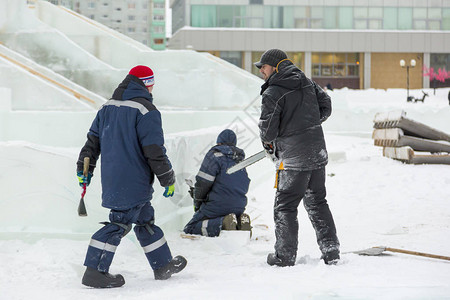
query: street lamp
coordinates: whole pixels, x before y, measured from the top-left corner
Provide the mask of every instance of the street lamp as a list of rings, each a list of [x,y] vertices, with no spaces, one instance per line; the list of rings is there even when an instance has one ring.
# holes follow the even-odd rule
[[[413,59],[412,58],[409,65],[406,65],[406,64],[405,60],[401,59],[400,61],[400,65],[402,68],[406,68],[407,72],[407,101],[410,101],[409,92],[409,69],[410,67],[413,68],[416,66],[416,61]]]

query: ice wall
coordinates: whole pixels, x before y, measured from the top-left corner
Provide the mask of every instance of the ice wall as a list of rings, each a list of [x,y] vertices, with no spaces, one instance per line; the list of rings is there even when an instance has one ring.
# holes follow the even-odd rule
[[[0,173],[0,182],[2,213],[0,220],[0,232],[75,233],[91,233],[99,228],[99,222],[108,220],[108,210],[101,207],[101,185],[100,162],[95,170],[91,185],[88,188],[85,198],[88,214],[88,218],[80,218],[77,214],[77,207],[80,199],[81,191],[75,175],[76,163],[81,146],[74,148],[65,148],[45,146],[28,142],[0,142],[0,169],[8,171]],[[156,179],[154,185],[155,191],[152,203],[155,207],[157,224],[162,226],[165,230],[176,231],[181,230],[193,214],[192,200],[187,192],[188,188],[183,179],[194,177],[198,171],[204,156],[211,146],[215,144],[217,136],[225,127],[218,126],[206,129],[190,131],[166,136],[167,153],[171,161],[176,174],[175,195],[171,198],[166,198],[162,196],[164,190]],[[256,139],[249,143],[250,136],[242,131],[244,124],[240,124],[235,129],[238,134],[238,146],[245,147],[249,155],[261,148]],[[262,182],[256,179],[263,174],[253,175],[252,187],[256,187]],[[270,164],[267,170],[267,176],[274,172]]]
[[[0,45],[0,86],[8,87],[12,89],[12,109],[26,111],[50,111],[54,110],[63,111],[83,111],[96,109],[106,102],[106,99],[78,85],[49,69],[42,66],[2,45]]]
[[[142,64],[150,66],[154,70],[156,83],[154,90],[166,107],[213,108],[243,108],[257,97],[262,80],[251,74],[211,55],[192,51],[153,51],[100,24],[45,1],[37,1],[36,9],[28,10],[22,1],[17,1],[15,5],[0,3],[0,10],[6,9],[10,15],[8,23],[23,23],[19,26],[13,25],[0,28],[0,41],[10,48],[22,54],[85,87],[107,98],[111,95],[113,90],[133,65]]]

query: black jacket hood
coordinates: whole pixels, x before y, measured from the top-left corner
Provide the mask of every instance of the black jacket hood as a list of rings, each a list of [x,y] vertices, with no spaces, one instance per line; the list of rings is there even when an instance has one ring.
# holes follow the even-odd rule
[[[261,96],[269,85],[274,85],[289,89],[290,90],[295,90],[303,88],[308,86],[311,84],[304,73],[299,69],[290,61],[285,61],[280,64],[278,68],[278,72],[275,71],[261,87]]]

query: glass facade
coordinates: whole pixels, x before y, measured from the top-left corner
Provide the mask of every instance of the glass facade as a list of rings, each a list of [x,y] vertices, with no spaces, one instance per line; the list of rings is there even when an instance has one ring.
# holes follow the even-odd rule
[[[430,64],[431,66],[434,70],[436,72],[440,69],[448,71],[450,70],[450,54],[449,54],[443,53],[445,54],[431,54],[430,57]]]
[[[359,53],[314,53],[311,55],[312,65],[312,76],[317,77],[359,77]]]
[[[446,53],[435,53],[430,55],[430,66],[433,70],[436,75],[440,75],[442,81],[435,78],[432,80],[430,76],[430,87],[436,88],[441,87],[446,87],[450,86],[450,78],[446,78],[449,70],[450,70],[450,54]]]
[[[243,67],[242,54],[240,51],[220,51],[219,57],[224,60],[233,64],[241,68]]]
[[[375,30],[379,29],[390,30],[450,30],[450,8],[430,7],[376,7],[326,6],[282,6],[260,5],[191,5],[191,26],[198,27],[275,28],[300,28],[323,29],[368,29]]]

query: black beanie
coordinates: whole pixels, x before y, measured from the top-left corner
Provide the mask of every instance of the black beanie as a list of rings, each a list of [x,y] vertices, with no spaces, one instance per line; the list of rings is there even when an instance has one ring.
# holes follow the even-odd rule
[[[277,49],[270,49],[263,53],[259,62],[254,63],[255,66],[259,69],[265,64],[275,67],[277,67],[278,63],[283,59],[287,59],[287,55],[284,51]]]

